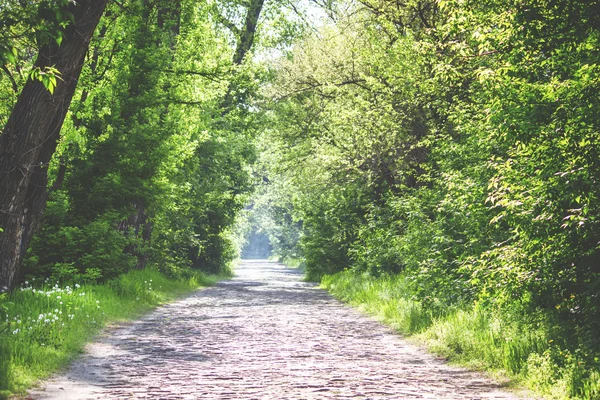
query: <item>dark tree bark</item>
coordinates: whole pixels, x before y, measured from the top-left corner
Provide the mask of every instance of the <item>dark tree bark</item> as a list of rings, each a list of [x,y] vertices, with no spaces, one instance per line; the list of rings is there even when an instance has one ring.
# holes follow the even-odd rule
[[[176,43],[175,38],[180,34],[181,14],[181,0],[170,0],[169,2],[161,3],[158,8],[158,26],[162,29],[168,28],[172,35],[171,41],[169,44],[170,49],[174,49]]]
[[[126,235],[131,234],[138,238],[141,234],[141,240],[145,243],[150,242],[152,231],[152,223],[149,219],[146,210],[146,208],[142,201],[138,202],[137,201],[133,203],[135,212],[128,217],[127,220],[122,221],[118,224],[117,229]],[[133,244],[128,246],[124,250],[124,252],[135,256],[138,260],[135,269],[144,269],[149,257],[149,253],[145,251],[140,252],[137,246]]]
[[[5,286],[11,288],[15,283],[16,276],[33,234],[38,226],[45,207],[47,195],[47,166],[56,148],[63,122],[72,99],[90,42],[96,28],[109,0],[79,0],[74,4],[69,5],[68,10],[73,14],[75,22],[67,27],[61,46],[52,43],[41,48],[35,66],[42,69],[53,66],[62,74],[53,95],[38,81],[29,80],[24,87],[0,137],[0,228],[4,229],[0,234],[0,287]]]
[[[236,49],[232,59],[233,65],[241,65],[246,55],[252,48],[259,19],[265,0],[251,0],[247,6],[243,29],[240,29],[229,23],[225,25],[233,32],[237,39]],[[233,81],[230,85],[221,105],[222,115],[226,115],[236,104],[238,99],[234,98],[237,86]]]
[[[248,52],[252,47],[259,18],[264,4],[264,0],[252,0],[249,4],[247,10],[243,29],[241,30],[233,59],[233,64],[240,65]]]

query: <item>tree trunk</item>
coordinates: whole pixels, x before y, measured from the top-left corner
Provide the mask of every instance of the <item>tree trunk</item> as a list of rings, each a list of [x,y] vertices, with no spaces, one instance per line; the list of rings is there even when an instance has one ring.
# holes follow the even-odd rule
[[[264,0],[252,0],[249,4],[247,10],[243,28],[240,34],[233,59],[233,63],[236,65],[241,65],[246,55],[253,45],[256,30],[259,18],[264,4]]]
[[[232,59],[233,65],[241,65],[243,62],[246,55],[251,49],[253,45],[257,27],[260,16],[265,0],[251,0],[247,6],[243,29],[240,30],[236,30],[237,42],[236,49]],[[237,90],[237,85],[233,82],[231,82],[221,104],[221,113],[223,116],[230,112],[239,100],[234,97]]]
[[[141,237],[141,239],[144,243],[148,243],[151,239],[152,227],[152,222],[149,221],[145,206],[142,201],[138,202],[137,201],[133,203],[135,212],[129,216],[126,220],[120,222],[116,229],[126,235],[133,235],[133,237],[137,239]],[[135,269],[144,269],[150,254],[144,248],[141,252],[136,244],[130,244],[124,250],[124,252],[135,256],[138,260]]]
[[[0,287],[6,286],[10,288],[14,285],[16,275],[34,232],[38,226],[46,203],[47,166],[56,148],[63,122],[72,99],[90,42],[96,27],[106,7],[108,0],[79,0],[74,4],[69,5],[68,10],[74,17],[74,24],[67,27],[61,46],[52,43],[40,49],[35,66],[43,69],[54,66],[62,74],[53,95],[41,83],[30,79],[25,85],[0,137],[0,228],[4,229],[0,234]]]

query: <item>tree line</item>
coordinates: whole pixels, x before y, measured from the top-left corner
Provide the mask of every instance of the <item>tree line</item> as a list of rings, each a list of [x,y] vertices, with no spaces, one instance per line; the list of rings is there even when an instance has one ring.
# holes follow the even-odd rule
[[[254,184],[249,167],[256,155],[252,141],[259,127],[260,113],[252,105],[259,85],[269,75],[264,67],[252,61],[252,50],[257,46],[260,16],[265,13],[276,19],[281,6],[260,0],[219,2],[182,0],[71,1],[65,0],[20,1],[7,0],[0,2],[0,128],[0,287],[11,288],[29,276],[50,276],[64,280],[105,280],[129,270],[152,264],[174,274],[193,268],[217,273],[237,254],[229,233]],[[270,40],[276,42],[278,33],[272,30]]]
[[[410,295],[431,310],[474,305],[512,315],[535,326],[549,325],[561,340],[562,351],[549,349],[549,363],[566,364],[564,353],[577,354],[581,376],[591,377],[598,364],[600,317],[600,202],[600,147],[597,139],[600,131],[600,3],[596,1],[509,1],[362,0],[329,5],[329,20],[294,46],[290,56],[276,64],[276,81],[266,89],[270,97],[269,128],[263,133],[265,154],[261,164],[269,177],[256,204],[279,257],[304,257],[308,275],[314,279],[348,269],[360,276],[404,275],[410,284]]]

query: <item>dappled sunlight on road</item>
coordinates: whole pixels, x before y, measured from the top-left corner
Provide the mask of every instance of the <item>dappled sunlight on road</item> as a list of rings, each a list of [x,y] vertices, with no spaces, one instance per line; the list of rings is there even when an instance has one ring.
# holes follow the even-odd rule
[[[41,390],[30,393],[36,399],[104,399],[131,398],[192,399],[202,398],[221,399],[401,399],[405,398],[436,399],[515,399],[515,395],[503,391],[495,384],[475,373],[449,366],[418,348],[408,344],[388,328],[355,310],[340,303],[312,283],[303,282],[299,272],[272,261],[246,261],[237,269],[235,278],[198,292],[175,303],[160,308],[139,321],[117,329],[90,346],[86,355],[65,374],[51,381]]]

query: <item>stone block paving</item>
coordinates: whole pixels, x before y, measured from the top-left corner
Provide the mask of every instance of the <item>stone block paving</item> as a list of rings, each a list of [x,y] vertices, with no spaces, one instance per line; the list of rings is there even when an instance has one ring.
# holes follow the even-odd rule
[[[39,389],[28,393],[31,399],[286,399],[516,399],[520,397],[503,389],[479,374],[447,365],[421,349],[406,342],[389,328],[332,298],[327,292],[303,281],[300,272],[269,261],[246,261],[238,268],[234,279],[194,293],[176,302],[160,308],[138,321],[115,329],[88,346],[85,355],[63,374],[48,381]]]

